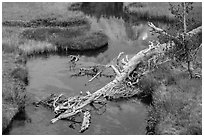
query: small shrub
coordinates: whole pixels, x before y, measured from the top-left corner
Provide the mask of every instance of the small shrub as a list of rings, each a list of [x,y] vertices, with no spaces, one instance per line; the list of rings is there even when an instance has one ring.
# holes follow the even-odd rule
[[[11,76],[12,76],[17,79],[21,81],[26,84],[28,84],[28,71],[25,69],[21,68],[17,68],[15,69],[11,72]]]
[[[80,10],[81,8],[82,3],[80,2],[75,2],[71,4],[68,8],[68,10],[77,11],[75,10]]]
[[[152,94],[154,90],[158,85],[158,84],[153,78],[149,77],[146,77],[144,78],[140,81],[138,85],[139,85],[139,87],[143,90],[141,91],[145,91],[143,92],[147,94]]]
[[[18,49],[14,46],[10,45],[7,43],[2,43],[2,51],[5,53],[12,53],[16,52],[16,49]]]
[[[132,2],[134,3],[130,3],[128,6],[128,7],[132,7],[137,8],[146,7],[146,5],[144,3],[140,2]]]

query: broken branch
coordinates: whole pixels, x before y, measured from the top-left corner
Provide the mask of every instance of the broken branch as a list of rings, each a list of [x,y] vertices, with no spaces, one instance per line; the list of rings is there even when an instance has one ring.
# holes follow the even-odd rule
[[[191,37],[199,33],[202,33],[202,26],[198,27],[188,32],[187,35]]]
[[[155,26],[152,22],[148,22],[148,26],[152,28],[154,32],[155,31],[157,33],[162,34],[167,36],[177,43],[177,42],[181,44],[183,43],[176,37],[169,34],[164,30]]]
[[[91,115],[89,111],[85,111],[87,112],[84,112],[84,116],[81,128],[82,129],[78,132],[82,132],[81,133],[85,131],[87,129],[89,129],[87,128],[91,125],[90,124]]]

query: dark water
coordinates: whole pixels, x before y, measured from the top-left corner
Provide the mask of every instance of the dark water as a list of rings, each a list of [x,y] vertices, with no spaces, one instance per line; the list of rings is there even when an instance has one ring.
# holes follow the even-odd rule
[[[70,96],[77,95],[81,91],[88,91],[93,92],[102,87],[113,79],[103,77],[92,82],[87,85],[87,81],[92,77],[71,77],[69,76],[75,72],[69,71],[68,58],[63,56],[54,55],[47,58],[32,58],[27,64],[28,69],[29,67],[30,84],[27,88],[28,95],[27,96],[27,105],[24,113],[20,114],[17,118],[12,124],[11,131],[10,129],[9,134],[81,134],[77,132],[80,130],[80,123],[72,126],[76,129],[70,128],[71,122],[65,120],[61,120],[54,124],[51,124],[50,121],[55,116],[49,109],[42,107],[36,107],[31,104],[33,100],[39,100],[53,93],[59,94],[62,93],[65,95]],[[145,105],[136,100],[110,102],[105,106],[98,111],[92,111],[92,115],[91,124],[90,128],[82,134],[145,134],[145,130],[146,124],[145,120],[146,116],[146,110]],[[81,56],[81,58],[79,62],[80,66],[93,65],[93,63],[84,61],[92,58],[90,57]],[[110,74],[114,72],[106,70]]]
[[[29,68],[30,83],[27,89],[28,94],[27,99],[27,105],[24,112],[22,113],[23,117],[22,119],[18,117],[14,120],[8,133],[9,134],[79,134],[80,124],[71,124],[69,121],[61,120],[54,124],[49,123],[51,119],[54,118],[54,114],[48,109],[41,107],[36,108],[30,103],[34,100],[39,100],[53,93],[59,94],[62,93],[68,96],[78,95],[80,91],[89,91],[93,92],[102,87],[113,79],[107,78],[103,78],[97,79],[87,85],[87,83],[90,77],[69,77],[74,72],[69,70],[68,57],[60,55],[52,55],[45,57],[31,58],[27,64],[28,70]],[[121,52],[125,52],[131,56],[134,54],[147,47],[148,40],[153,39],[150,34],[146,23],[131,22],[128,18],[124,18],[123,12],[121,12],[122,5],[119,2],[118,4],[110,3],[109,5],[101,6],[98,10],[90,11],[84,11],[92,22],[91,27],[92,31],[100,30],[106,34],[109,38],[109,45],[107,49],[95,52],[91,52],[84,54],[80,54],[80,59],[79,64],[87,66],[95,63],[106,64],[109,62]],[[105,107],[100,110],[102,114],[97,114],[94,110],[92,113],[91,125],[89,129],[82,134],[86,134],[142,134],[146,134],[146,121],[145,121],[147,114],[145,105],[136,100],[128,100],[130,101],[109,102],[106,107]],[[86,7],[86,4],[82,6]],[[93,7],[97,7],[95,4]]]

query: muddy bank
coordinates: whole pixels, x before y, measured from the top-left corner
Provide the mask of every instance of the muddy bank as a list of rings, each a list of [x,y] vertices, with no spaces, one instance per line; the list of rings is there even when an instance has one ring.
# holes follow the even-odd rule
[[[26,94],[25,88],[28,83],[28,74],[27,70],[25,66],[25,58],[16,54],[12,53],[5,53],[3,50],[2,61],[2,87],[2,131],[4,132],[12,120],[15,115],[20,111],[24,109],[25,98]]]

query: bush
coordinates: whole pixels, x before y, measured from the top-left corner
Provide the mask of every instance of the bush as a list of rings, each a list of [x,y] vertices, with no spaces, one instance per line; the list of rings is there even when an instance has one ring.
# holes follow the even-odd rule
[[[15,46],[11,45],[10,45],[7,43],[2,43],[2,51],[5,53],[13,53],[17,51],[15,50],[17,50]]]
[[[19,68],[21,67],[14,69],[11,73],[11,75],[12,77],[21,81],[27,85],[28,83],[28,71],[24,68]]]

